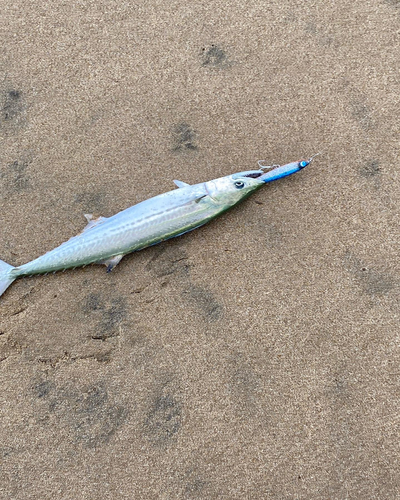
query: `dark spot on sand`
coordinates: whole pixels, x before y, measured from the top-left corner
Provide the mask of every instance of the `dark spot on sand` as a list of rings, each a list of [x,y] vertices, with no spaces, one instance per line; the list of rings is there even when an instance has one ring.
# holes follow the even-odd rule
[[[103,384],[99,384],[88,387],[86,391],[79,396],[76,400],[77,405],[82,413],[95,413],[102,407],[107,403],[108,395]]]
[[[100,191],[84,191],[86,192],[76,193],[74,202],[79,204],[84,212],[97,214],[101,214],[105,211],[107,203],[106,202],[106,196],[104,192]]]
[[[154,255],[146,266],[146,270],[150,271],[158,278],[174,274],[178,274],[180,273],[187,274],[189,267],[187,253],[184,249],[175,242],[168,242],[154,249]]]
[[[0,128],[11,130],[23,124],[24,120],[24,116],[25,108],[23,96],[21,91],[14,89],[4,91],[1,97],[1,124]]]
[[[306,33],[315,37],[316,43],[323,47],[329,47],[333,45],[336,47],[339,47],[339,42],[328,32],[326,27],[317,27],[317,25],[311,22],[310,22],[305,25],[304,29]]]
[[[100,294],[94,293],[90,293],[86,298],[84,305],[84,311],[87,312],[101,310],[103,310],[105,306],[102,299],[101,300]]]
[[[111,437],[123,423],[127,416],[127,411],[123,406],[110,404],[108,401],[108,395],[103,386],[90,386],[87,391],[74,400],[72,402],[75,409],[75,414],[73,415],[75,432],[77,440],[84,443],[91,448],[108,442]]]
[[[335,467],[332,471],[334,476],[333,480],[333,484],[338,483],[338,476],[341,476],[341,470],[348,467],[348,463],[350,459],[349,452],[349,435],[353,411],[351,411],[354,403],[354,396],[351,385],[349,382],[354,379],[345,360],[338,360],[337,365],[328,375],[325,388],[326,407],[330,409],[329,416],[326,420],[326,429],[329,434],[330,440],[333,447],[337,447],[337,453],[335,459]]]
[[[124,346],[129,357],[129,364],[137,369],[144,365],[151,365],[156,355],[160,349],[157,339],[157,335],[155,329],[157,327],[151,327],[147,324],[136,323],[133,327],[124,331]]]
[[[352,398],[351,389],[349,382],[349,372],[345,362],[343,361],[339,361],[333,372],[330,373],[326,383],[326,389],[325,393],[329,403],[334,413],[334,414],[343,412],[343,409],[350,403]],[[332,431],[338,438],[343,430],[342,426],[346,426],[347,422],[344,420],[341,422],[335,421],[331,422],[332,426]]]
[[[362,98],[355,98],[350,101],[349,107],[351,116],[358,122],[363,129],[368,129],[372,127],[373,123],[371,116],[372,115],[370,107],[366,104]]]
[[[173,131],[173,151],[194,151],[198,149],[196,142],[196,134],[192,127],[188,123],[183,122],[174,126]]]
[[[271,247],[275,248],[280,246],[282,242],[282,234],[279,228],[276,226],[272,224],[267,224],[264,229],[266,231],[264,231],[266,243],[269,247]]]
[[[153,396],[152,400],[145,419],[144,426],[145,432],[149,440],[154,444],[159,446],[168,445],[182,427],[182,404],[172,390],[168,383],[162,386]]]
[[[91,336],[92,339],[101,340],[105,340],[119,335],[119,327],[128,315],[126,301],[124,297],[115,297],[111,299],[107,299],[98,293],[92,292],[87,295],[82,307],[82,311],[88,319],[94,319],[96,324],[92,331]]]
[[[365,276],[366,277],[362,279],[364,288],[366,293],[370,295],[384,295],[389,293],[393,289],[395,285],[395,281],[392,277],[385,274],[371,270],[366,272]]]
[[[52,387],[51,394],[46,393],[45,403],[47,406],[47,412],[57,415],[56,423],[62,427],[66,424],[73,432],[68,434],[73,441],[81,443],[90,448],[93,448],[108,442],[111,437],[123,423],[127,416],[127,411],[123,406],[114,404],[109,401],[109,395],[103,382],[97,382],[97,383],[82,387]],[[41,414],[39,420],[43,423],[49,422]]]
[[[379,161],[377,160],[369,160],[360,170],[361,177],[362,176],[368,178],[375,177],[381,173],[381,169],[379,165]]]
[[[385,273],[367,267],[356,257],[350,252],[346,252],[344,260],[346,269],[354,276],[355,280],[365,293],[372,296],[377,295],[387,295],[397,284],[396,280],[391,276]]]
[[[52,384],[48,381],[41,381],[35,384],[34,384],[32,388],[33,392],[38,399],[43,398],[47,396],[49,396],[48,395],[52,389]]]
[[[308,22],[305,26],[304,28],[305,32],[312,35],[316,35],[317,33],[317,28],[315,24],[316,23]]]
[[[336,373],[332,381],[332,388],[331,386],[332,391],[336,396],[341,397],[346,393],[347,389],[347,380],[343,373]]]
[[[93,359],[100,363],[108,363],[110,362],[112,358],[113,350],[108,350],[110,351],[105,351],[93,354]]]
[[[243,355],[237,354],[233,356],[231,363],[231,373],[229,381],[229,385],[238,410],[245,413],[253,413],[256,407],[256,402],[258,398],[258,393],[260,385],[258,377],[254,369],[249,362],[245,360]]]
[[[18,193],[25,190],[29,187],[29,177],[27,174],[27,170],[32,161],[27,159],[19,159],[7,165],[5,169],[0,170],[0,177],[2,180],[2,187],[6,192],[10,193]]]
[[[385,0],[385,4],[386,3],[391,6],[395,8],[399,8],[400,10],[400,0]]]
[[[179,493],[176,497],[188,499],[197,498],[214,498],[215,496],[211,490],[211,483],[205,479],[204,475],[198,467],[194,466],[186,469],[183,473],[179,474]]]
[[[96,308],[91,311],[101,311],[101,319],[98,324],[95,333],[91,334],[92,339],[106,340],[108,338],[114,337],[119,335],[119,328],[124,319],[127,317],[127,310],[125,298],[121,297],[110,300],[111,302],[103,306],[102,303],[92,299],[91,305]]]
[[[16,101],[20,99],[21,97],[21,92],[17,90],[12,90],[8,91],[8,93],[9,98],[13,101]]]
[[[199,309],[202,311],[206,318],[210,321],[216,321],[220,319],[223,315],[223,308],[216,299],[211,291],[199,286],[195,285],[191,285],[183,291],[184,296]]]
[[[217,68],[223,68],[229,65],[228,58],[226,52],[222,48],[212,43],[209,47],[203,47],[201,56],[202,60],[202,66],[206,67]]]
[[[3,459],[7,458],[12,455],[17,451],[16,449],[9,446],[1,446],[0,449],[0,457]]]
[[[184,489],[184,493],[185,497],[189,497],[190,498],[197,495],[202,492],[207,484],[207,482],[201,479],[197,478],[186,484]]]
[[[191,303],[204,314],[207,320],[211,321],[215,321],[219,319],[223,316],[223,308],[216,299],[211,291],[199,286],[190,283],[190,271],[191,265],[188,261],[187,252],[175,242],[171,242],[157,248],[153,257],[146,265],[146,269],[152,272],[158,279],[170,275],[176,275],[183,286],[182,295]]]
[[[117,326],[126,318],[127,314],[125,299],[121,298],[116,299],[112,300],[110,307],[104,311],[103,316],[102,328],[104,332],[114,331]]]

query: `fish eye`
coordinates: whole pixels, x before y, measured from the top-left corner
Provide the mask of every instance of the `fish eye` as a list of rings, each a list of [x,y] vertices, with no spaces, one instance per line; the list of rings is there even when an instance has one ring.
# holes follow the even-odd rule
[[[302,168],[306,167],[309,163],[308,161],[301,161],[300,163],[299,161],[299,166]]]
[[[242,189],[244,186],[245,185],[243,181],[236,181],[234,184],[237,189]]]

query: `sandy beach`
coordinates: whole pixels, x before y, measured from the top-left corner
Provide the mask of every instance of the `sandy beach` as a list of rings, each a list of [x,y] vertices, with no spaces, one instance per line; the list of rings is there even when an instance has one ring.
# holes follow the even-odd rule
[[[257,160],[279,165],[322,153],[302,172],[266,186],[240,205],[196,231],[123,258],[111,274],[102,265],[16,281],[0,299],[0,498],[13,500],[288,499],[394,499],[400,497],[399,313],[400,293],[399,220],[400,3],[396,0],[370,2],[204,1],[118,0],[2,2],[0,21],[0,225],[0,259],[14,265],[25,264],[83,230],[86,212],[105,217],[173,188],[173,178],[192,184],[257,167]]]

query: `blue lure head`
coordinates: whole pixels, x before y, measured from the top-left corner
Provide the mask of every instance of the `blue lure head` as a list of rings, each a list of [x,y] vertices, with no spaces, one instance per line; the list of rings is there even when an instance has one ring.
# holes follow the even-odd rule
[[[301,160],[296,162],[292,162],[281,166],[280,165],[264,166],[260,165],[260,161],[258,163],[261,169],[270,169],[266,172],[263,172],[261,176],[257,179],[266,183],[288,176],[301,170],[310,164],[313,159],[320,153],[317,153],[307,160]]]

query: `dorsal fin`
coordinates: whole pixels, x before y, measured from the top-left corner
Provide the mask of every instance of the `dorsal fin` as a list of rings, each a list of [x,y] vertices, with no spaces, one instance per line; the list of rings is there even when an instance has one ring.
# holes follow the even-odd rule
[[[104,217],[94,217],[93,214],[84,214],[85,217],[88,222],[88,223],[83,230],[83,232],[88,230],[106,221],[108,219]]]
[[[176,180],[175,180],[173,181],[175,185],[179,188],[181,188],[186,187],[191,185],[182,181]]]

